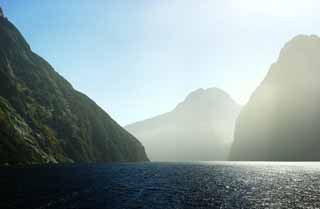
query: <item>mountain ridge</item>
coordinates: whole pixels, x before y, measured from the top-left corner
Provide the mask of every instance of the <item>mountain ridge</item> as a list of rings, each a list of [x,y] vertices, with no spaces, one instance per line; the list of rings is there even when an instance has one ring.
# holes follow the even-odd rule
[[[320,55],[320,37],[313,35],[309,36],[305,35],[299,35],[290,40],[281,50],[277,61],[271,65],[269,72],[261,83],[252,95],[248,103],[242,110],[238,118],[235,133],[235,139],[231,151],[229,160],[287,161],[307,161],[320,160],[320,156],[315,149],[320,145],[317,141],[320,134],[317,127],[319,114],[319,110],[318,105],[320,101],[320,86],[318,80],[320,64],[319,53]]]
[[[144,161],[148,160],[143,147],[138,140],[122,128],[90,98],[73,88],[71,84],[58,74],[48,62],[32,51],[29,45],[21,34],[8,19],[3,16],[0,19],[0,145],[0,164],[32,164],[78,162],[102,162],[125,161]]]
[[[144,120],[127,125],[125,128],[142,141],[145,146],[150,159],[158,161],[178,161],[211,160],[225,160],[229,144],[231,144],[233,128],[233,124],[239,111],[240,107],[229,95],[220,89],[216,88],[210,88],[208,89],[198,89],[188,94],[185,99],[176,106],[172,111]],[[221,150],[217,150],[215,146],[215,140],[217,141],[216,145],[220,146]],[[194,148],[194,152],[192,154],[192,148]]]

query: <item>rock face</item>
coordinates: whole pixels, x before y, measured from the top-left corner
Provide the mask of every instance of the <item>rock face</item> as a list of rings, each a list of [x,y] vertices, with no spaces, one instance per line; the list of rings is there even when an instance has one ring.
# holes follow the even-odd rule
[[[128,131],[134,135],[145,145],[146,151],[151,160],[160,161],[189,161],[222,160],[226,161],[233,138],[233,133],[235,121],[240,111],[240,106],[233,101],[225,92],[215,88],[205,90],[199,89],[189,94],[185,100],[181,103],[172,111],[156,117],[129,125],[125,127]]]
[[[0,17],[4,17],[3,11],[1,7],[0,8]]]
[[[320,130],[319,126],[320,122],[320,84],[319,80],[320,76],[320,38],[316,36],[301,36],[294,37],[282,50],[277,62],[272,65],[270,70],[266,77],[259,87],[255,91],[247,105],[242,110],[236,125],[235,138],[230,155],[230,160],[283,161],[307,161],[320,160]]]
[[[56,162],[100,162],[123,161],[143,161],[147,160],[144,148],[137,139],[122,128],[88,97],[77,91],[63,78],[43,59],[31,51],[29,46],[16,28],[6,18],[0,17],[0,164],[23,164]]]

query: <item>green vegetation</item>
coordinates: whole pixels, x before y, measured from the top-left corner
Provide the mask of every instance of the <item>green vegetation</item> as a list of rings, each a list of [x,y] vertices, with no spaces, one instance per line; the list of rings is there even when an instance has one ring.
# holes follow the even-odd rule
[[[43,59],[31,51],[29,46],[15,27],[7,19],[0,17],[0,24],[0,148],[0,164],[21,164],[71,162],[99,162],[122,161],[143,161],[147,160],[143,146],[131,135],[122,128],[105,112],[86,96],[77,91],[63,78]]]

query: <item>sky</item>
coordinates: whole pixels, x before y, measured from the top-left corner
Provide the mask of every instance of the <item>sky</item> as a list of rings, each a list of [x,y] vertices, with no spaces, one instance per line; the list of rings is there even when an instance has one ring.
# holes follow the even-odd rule
[[[0,0],[0,4],[9,20],[20,30],[34,51],[43,57],[78,90],[86,94],[122,125],[145,119],[171,110],[191,92],[199,88],[217,87],[227,91],[239,104],[245,104],[268,71],[271,64],[276,61],[280,50],[290,39],[299,34],[313,34],[320,35],[320,1],[316,0],[173,0],[59,0],[52,1],[34,0],[23,1],[14,0]]]

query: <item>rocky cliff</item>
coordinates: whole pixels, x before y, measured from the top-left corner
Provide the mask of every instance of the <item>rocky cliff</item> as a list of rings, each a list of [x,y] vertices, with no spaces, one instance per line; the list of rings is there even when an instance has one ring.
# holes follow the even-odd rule
[[[320,38],[316,36],[308,36],[300,35],[288,42],[281,51],[278,60],[271,67],[265,79],[253,94],[249,102],[242,110],[236,125],[235,137],[230,156],[230,160],[252,160],[275,161],[307,161],[320,160],[320,154],[319,150],[320,146],[320,84],[319,80],[320,76]]]
[[[137,139],[122,128],[106,113],[87,96],[77,91],[43,59],[32,51],[27,43],[15,26],[4,17],[0,16],[0,164],[17,164],[75,162],[100,162],[123,161],[143,161],[147,160],[144,148]]]

